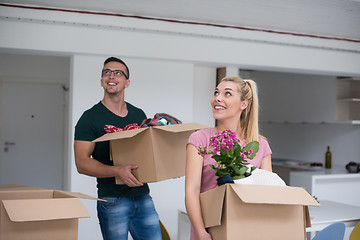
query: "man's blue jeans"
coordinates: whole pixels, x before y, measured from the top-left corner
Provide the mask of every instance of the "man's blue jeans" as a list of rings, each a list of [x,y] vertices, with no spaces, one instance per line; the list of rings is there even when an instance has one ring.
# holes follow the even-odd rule
[[[118,198],[108,197],[101,198],[108,201],[106,202],[98,201],[97,206],[98,216],[102,233],[104,240],[128,240],[128,230],[134,240],[160,240],[162,239],[159,221],[159,217],[157,213],[152,199],[150,195],[148,194],[134,197],[122,197]]]

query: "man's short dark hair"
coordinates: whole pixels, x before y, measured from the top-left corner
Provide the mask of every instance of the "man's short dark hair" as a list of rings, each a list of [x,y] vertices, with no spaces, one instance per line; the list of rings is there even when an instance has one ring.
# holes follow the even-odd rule
[[[104,62],[104,67],[107,63],[112,62],[118,62],[122,64],[126,67],[127,75],[127,79],[131,78],[130,77],[130,74],[128,66],[125,63],[125,62],[118,58],[114,57],[111,57],[107,58]]]

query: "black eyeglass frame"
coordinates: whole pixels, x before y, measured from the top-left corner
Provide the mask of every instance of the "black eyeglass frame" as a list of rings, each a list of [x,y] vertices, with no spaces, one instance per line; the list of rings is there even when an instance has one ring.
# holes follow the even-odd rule
[[[123,75],[124,75],[127,80],[128,78],[128,77],[125,73],[125,72],[121,70],[117,70],[103,69],[102,72],[102,76],[111,76],[111,75],[113,72],[115,76],[119,76],[117,74],[117,72],[119,72]],[[104,72],[107,71],[111,73],[109,75],[105,75]]]

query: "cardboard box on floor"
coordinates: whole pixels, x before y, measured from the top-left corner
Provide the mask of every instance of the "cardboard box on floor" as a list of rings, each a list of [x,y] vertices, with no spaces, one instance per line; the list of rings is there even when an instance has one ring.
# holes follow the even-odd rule
[[[92,142],[110,141],[110,153],[115,165],[119,165],[134,164],[139,166],[132,171],[139,181],[144,183],[160,181],[173,178],[181,177],[185,175],[186,148],[186,144],[192,132],[201,129],[209,127],[195,123],[184,123],[174,125],[156,126],[113,133],[108,133],[96,139]],[[116,184],[123,184],[120,179],[116,178]]]
[[[53,190],[49,190],[41,188],[18,185],[0,185],[0,240],[43,240],[47,239],[56,240],[74,240],[78,239],[78,218],[91,217],[79,198],[97,199],[80,193],[75,193]]]
[[[262,240],[266,239],[287,240],[306,240],[306,227],[311,227],[308,206],[319,206],[320,204],[308,193],[303,188],[293,187],[271,186],[240,184],[226,184],[203,193],[200,196],[203,219],[206,227],[212,236],[212,240]]]

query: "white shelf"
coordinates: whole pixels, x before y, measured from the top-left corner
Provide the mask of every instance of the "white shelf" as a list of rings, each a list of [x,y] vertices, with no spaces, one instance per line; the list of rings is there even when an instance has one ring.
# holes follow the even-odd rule
[[[359,78],[337,78],[337,92],[336,117],[337,121],[354,124],[359,124],[360,120],[360,83]]]

